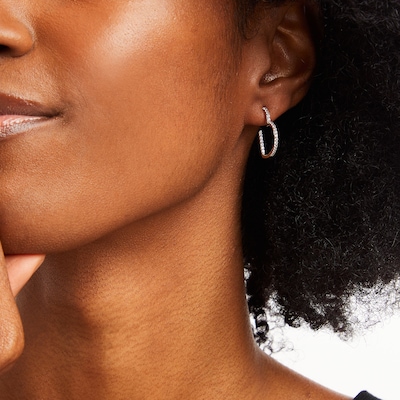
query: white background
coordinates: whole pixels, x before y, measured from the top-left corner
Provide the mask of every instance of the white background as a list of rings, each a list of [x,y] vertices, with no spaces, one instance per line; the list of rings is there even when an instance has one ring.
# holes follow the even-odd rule
[[[283,328],[283,334],[288,344],[293,350],[283,350],[272,356],[279,361],[302,374],[330,388],[353,397],[364,389],[383,400],[400,400],[400,315],[398,314],[378,324],[349,341],[343,341],[334,334],[326,331],[313,332],[306,328]]]

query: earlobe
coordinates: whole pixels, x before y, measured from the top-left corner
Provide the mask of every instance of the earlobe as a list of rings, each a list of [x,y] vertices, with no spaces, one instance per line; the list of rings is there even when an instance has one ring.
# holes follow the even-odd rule
[[[272,120],[274,120],[298,103],[307,93],[311,76],[315,66],[315,47],[313,31],[309,23],[317,23],[315,10],[311,9],[307,2],[300,1],[287,3],[283,6],[273,9],[274,18],[268,17],[269,11],[266,12],[266,17],[258,23],[265,25],[259,27],[256,35],[249,40],[256,44],[250,47],[251,51],[259,54],[252,54],[257,65],[252,69],[253,91],[252,102],[249,106],[247,117],[248,125],[262,126],[265,116],[262,109],[265,105],[269,108]],[[276,21],[277,12],[280,16],[278,24],[272,25],[271,21]],[[264,38],[256,37],[264,34]]]

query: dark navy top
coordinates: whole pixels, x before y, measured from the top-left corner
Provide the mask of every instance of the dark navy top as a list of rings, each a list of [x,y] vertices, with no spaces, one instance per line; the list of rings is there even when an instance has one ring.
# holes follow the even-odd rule
[[[354,400],[381,400],[377,398],[368,393],[369,392],[363,391],[357,396],[356,396]]]

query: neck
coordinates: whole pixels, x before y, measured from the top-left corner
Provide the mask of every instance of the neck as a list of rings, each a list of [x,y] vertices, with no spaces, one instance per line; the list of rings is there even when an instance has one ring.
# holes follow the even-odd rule
[[[7,382],[8,389],[16,398],[89,399],[189,399],[222,398],[244,398],[243,393],[249,394],[248,382],[258,373],[254,366],[260,363],[261,356],[254,344],[248,320],[244,291],[242,262],[238,214],[229,210],[240,210],[238,203],[219,208],[217,199],[211,197],[208,210],[203,197],[201,204],[204,212],[200,213],[194,201],[137,223],[98,241],[66,253],[48,256],[46,261],[19,297],[19,304],[26,332],[26,349],[23,356],[0,384]]]

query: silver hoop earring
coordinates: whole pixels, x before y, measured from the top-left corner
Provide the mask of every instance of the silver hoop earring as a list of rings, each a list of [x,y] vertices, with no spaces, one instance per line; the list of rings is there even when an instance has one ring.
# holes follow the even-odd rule
[[[271,117],[269,111],[267,108],[268,107],[264,107],[262,108],[265,113],[266,118],[266,122],[265,127],[270,128],[271,128],[273,136],[273,146],[269,153],[266,153],[264,137],[263,129],[261,128],[258,133],[260,149],[262,158],[266,159],[272,157],[276,154],[278,148],[279,142],[279,133],[277,128],[275,124],[271,119]]]

